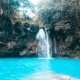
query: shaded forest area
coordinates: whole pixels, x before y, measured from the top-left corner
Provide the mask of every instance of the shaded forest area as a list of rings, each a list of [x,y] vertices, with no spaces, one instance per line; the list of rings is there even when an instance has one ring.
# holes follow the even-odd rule
[[[36,35],[39,29],[39,25],[40,27],[41,25],[50,30],[50,34],[52,38],[55,33],[57,41],[58,42],[59,52],[63,57],[79,57],[80,59],[80,1],[78,0],[70,0],[64,1],[65,0],[56,1],[58,0],[48,3],[48,8],[43,8],[39,9],[37,13],[38,19],[35,19],[38,21],[34,21],[37,22],[35,25],[34,22],[31,18],[30,17],[25,15],[25,14],[21,17],[19,16],[21,16],[19,12],[18,8],[20,5],[18,1],[11,0],[11,3],[10,0],[0,0],[0,57],[16,57],[25,56],[34,57],[37,53],[37,49],[36,51],[37,46],[36,39]],[[32,9],[29,3],[28,2],[28,6],[26,7],[30,7]],[[55,4],[58,8],[56,8],[54,6]],[[46,6],[44,3],[42,6]],[[38,22],[42,23],[40,24],[40,26]],[[31,22],[33,21],[33,25]],[[58,5],[59,4],[61,5]]]

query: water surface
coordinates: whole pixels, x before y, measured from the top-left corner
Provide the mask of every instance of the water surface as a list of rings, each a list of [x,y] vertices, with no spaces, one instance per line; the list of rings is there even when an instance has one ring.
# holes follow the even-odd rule
[[[51,76],[55,73],[68,75],[72,77],[80,79],[80,59],[45,59],[29,58],[1,58],[0,61],[0,80],[33,80],[34,75],[37,74],[39,74],[39,75],[40,76],[36,75],[37,78],[37,76],[40,77],[46,73],[49,73],[49,76],[51,73]],[[40,74],[41,73],[41,76]]]

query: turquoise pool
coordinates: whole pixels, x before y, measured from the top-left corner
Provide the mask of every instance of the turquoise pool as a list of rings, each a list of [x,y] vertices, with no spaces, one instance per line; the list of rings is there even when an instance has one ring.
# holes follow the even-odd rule
[[[52,73],[50,74],[55,73],[62,74],[71,76],[72,77],[80,79],[80,59],[45,59],[29,58],[1,58],[0,61],[0,80],[33,80],[34,75],[40,73],[42,74],[40,75],[44,75],[44,73],[48,73],[49,71],[49,74]]]

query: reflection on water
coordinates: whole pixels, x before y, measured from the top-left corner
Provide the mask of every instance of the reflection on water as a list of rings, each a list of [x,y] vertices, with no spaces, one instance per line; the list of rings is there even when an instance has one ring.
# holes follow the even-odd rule
[[[58,76],[56,75],[52,72],[38,72],[36,73],[32,73],[34,74],[27,76],[29,77],[23,78],[21,79],[23,80],[27,80],[25,79],[32,80],[54,80],[52,79],[56,80],[55,79],[57,80],[59,78],[55,78]]]
[[[53,80],[54,75],[52,71],[51,73],[50,60],[48,59],[38,59],[39,63],[36,63],[37,68],[36,66],[35,68],[35,72],[30,75],[28,75],[27,77],[20,79],[23,80],[27,80],[25,79],[32,80]]]
[[[7,58],[5,59],[0,59],[0,80],[36,80],[38,79],[36,78],[41,78],[37,80],[53,80],[51,79],[55,76],[57,76],[53,74],[55,73],[68,75],[72,77],[79,78],[80,80],[80,60],[78,59],[79,60],[73,59],[42,59],[30,58],[32,59],[26,58],[15,58],[17,59],[10,58],[12,59]]]

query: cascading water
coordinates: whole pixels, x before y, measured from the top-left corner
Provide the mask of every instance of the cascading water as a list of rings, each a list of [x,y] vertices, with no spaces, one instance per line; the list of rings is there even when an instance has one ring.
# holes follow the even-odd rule
[[[49,36],[47,30],[46,30],[42,28],[41,28],[38,33],[36,39],[37,37],[38,47],[38,57],[41,58],[49,58],[47,59],[52,58],[52,53],[50,41]]]
[[[56,42],[56,38],[54,34],[54,53],[57,54]]]

